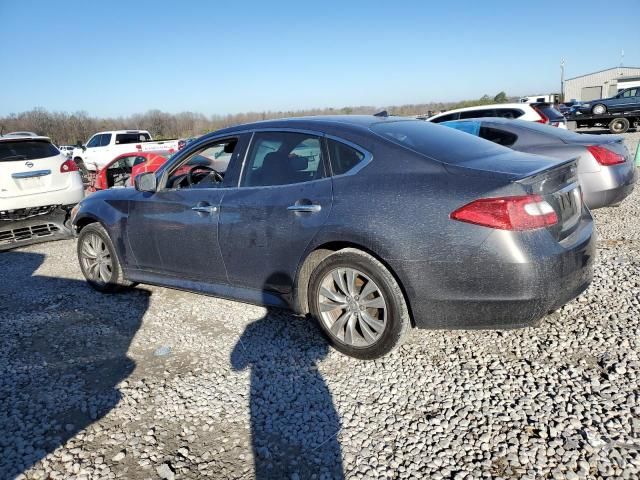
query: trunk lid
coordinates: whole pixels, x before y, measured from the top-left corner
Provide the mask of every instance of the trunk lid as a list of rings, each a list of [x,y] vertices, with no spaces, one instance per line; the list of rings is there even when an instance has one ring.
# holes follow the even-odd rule
[[[562,241],[578,229],[584,208],[581,189],[577,175],[577,162],[575,158],[567,161],[558,162],[552,167],[532,172],[515,181],[522,186],[530,193],[539,195],[549,203],[556,213],[558,220],[557,224],[548,228],[558,241]]]

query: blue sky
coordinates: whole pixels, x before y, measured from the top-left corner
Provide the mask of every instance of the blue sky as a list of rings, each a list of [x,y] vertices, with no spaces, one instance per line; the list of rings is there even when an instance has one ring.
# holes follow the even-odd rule
[[[625,50],[624,65],[640,66],[638,15],[616,15],[621,8],[597,1],[454,1],[442,2],[416,1],[255,1],[213,2],[184,0],[179,2],[115,1],[101,2],[0,0],[0,66],[0,115],[27,110],[37,106],[52,110],[71,111],[84,110],[96,116],[120,116],[155,108],[170,112],[189,111],[213,114],[357,105],[383,105],[468,99],[505,90],[510,96],[559,91],[559,59],[566,58],[566,78],[618,65],[621,47]],[[602,21],[616,23],[615,34],[601,31]]]

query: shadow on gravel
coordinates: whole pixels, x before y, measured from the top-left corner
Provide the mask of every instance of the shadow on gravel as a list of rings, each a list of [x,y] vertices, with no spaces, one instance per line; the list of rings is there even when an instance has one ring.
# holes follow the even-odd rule
[[[138,289],[116,295],[106,296],[92,290],[85,282],[37,275],[36,271],[44,261],[44,254],[14,251],[0,254],[0,440],[0,478],[14,478],[111,410],[121,398],[116,386],[133,371],[135,363],[126,356],[129,346],[140,325],[149,303],[149,292]]]
[[[296,317],[282,310],[269,307],[265,316],[246,327],[231,355],[231,362],[234,370],[251,369],[250,404],[252,439],[256,479],[307,479],[316,474],[315,478],[343,478],[341,450],[337,437],[340,429],[340,420],[333,404],[331,394],[316,366],[316,362],[327,355],[328,346],[314,323]]]

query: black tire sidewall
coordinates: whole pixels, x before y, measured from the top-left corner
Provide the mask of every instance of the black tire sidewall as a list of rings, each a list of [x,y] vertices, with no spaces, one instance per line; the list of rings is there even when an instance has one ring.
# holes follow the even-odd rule
[[[624,118],[613,119],[612,121],[609,125],[609,128],[612,133],[619,134],[625,133],[630,128],[630,124],[628,120]],[[622,127],[618,129],[614,128],[614,125],[618,124],[618,123],[622,125]]]
[[[330,256],[320,263],[313,272],[310,278],[308,293],[308,300],[311,313],[318,323],[321,330],[335,349],[347,355],[364,360],[370,360],[378,358],[391,351],[398,343],[404,332],[403,317],[405,311],[403,298],[396,298],[399,287],[388,270],[383,271],[374,263],[369,261],[364,256],[349,252],[339,252]],[[322,279],[331,271],[340,267],[347,268],[354,268],[359,270],[370,278],[378,285],[388,306],[387,311],[387,327],[381,337],[374,345],[367,347],[351,347],[334,338],[324,325],[319,313],[318,298],[318,292]]]
[[[101,292],[112,292],[117,291],[120,287],[119,281],[121,270],[119,260],[109,236],[103,226],[97,223],[92,223],[82,229],[79,235],[77,245],[77,254],[81,270],[88,284],[93,288]],[[112,274],[110,280],[105,284],[91,280],[85,271],[85,267],[81,259],[81,250],[84,240],[90,234],[94,234],[100,237],[104,242],[111,256],[112,262]]]

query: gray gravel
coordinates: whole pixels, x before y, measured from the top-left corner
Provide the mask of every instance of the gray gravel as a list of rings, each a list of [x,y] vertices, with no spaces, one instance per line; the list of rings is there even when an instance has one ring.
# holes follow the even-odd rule
[[[594,284],[579,298],[544,319],[539,328],[509,331],[413,331],[401,349],[376,362],[358,362],[328,349],[314,325],[284,312],[150,286],[110,297],[93,292],[85,285],[75,259],[75,243],[71,240],[33,246],[0,255],[0,478],[105,479],[256,478],[529,478],[640,478],[640,193],[639,189],[618,208],[595,211],[600,238]],[[625,136],[634,152],[639,133]]]

